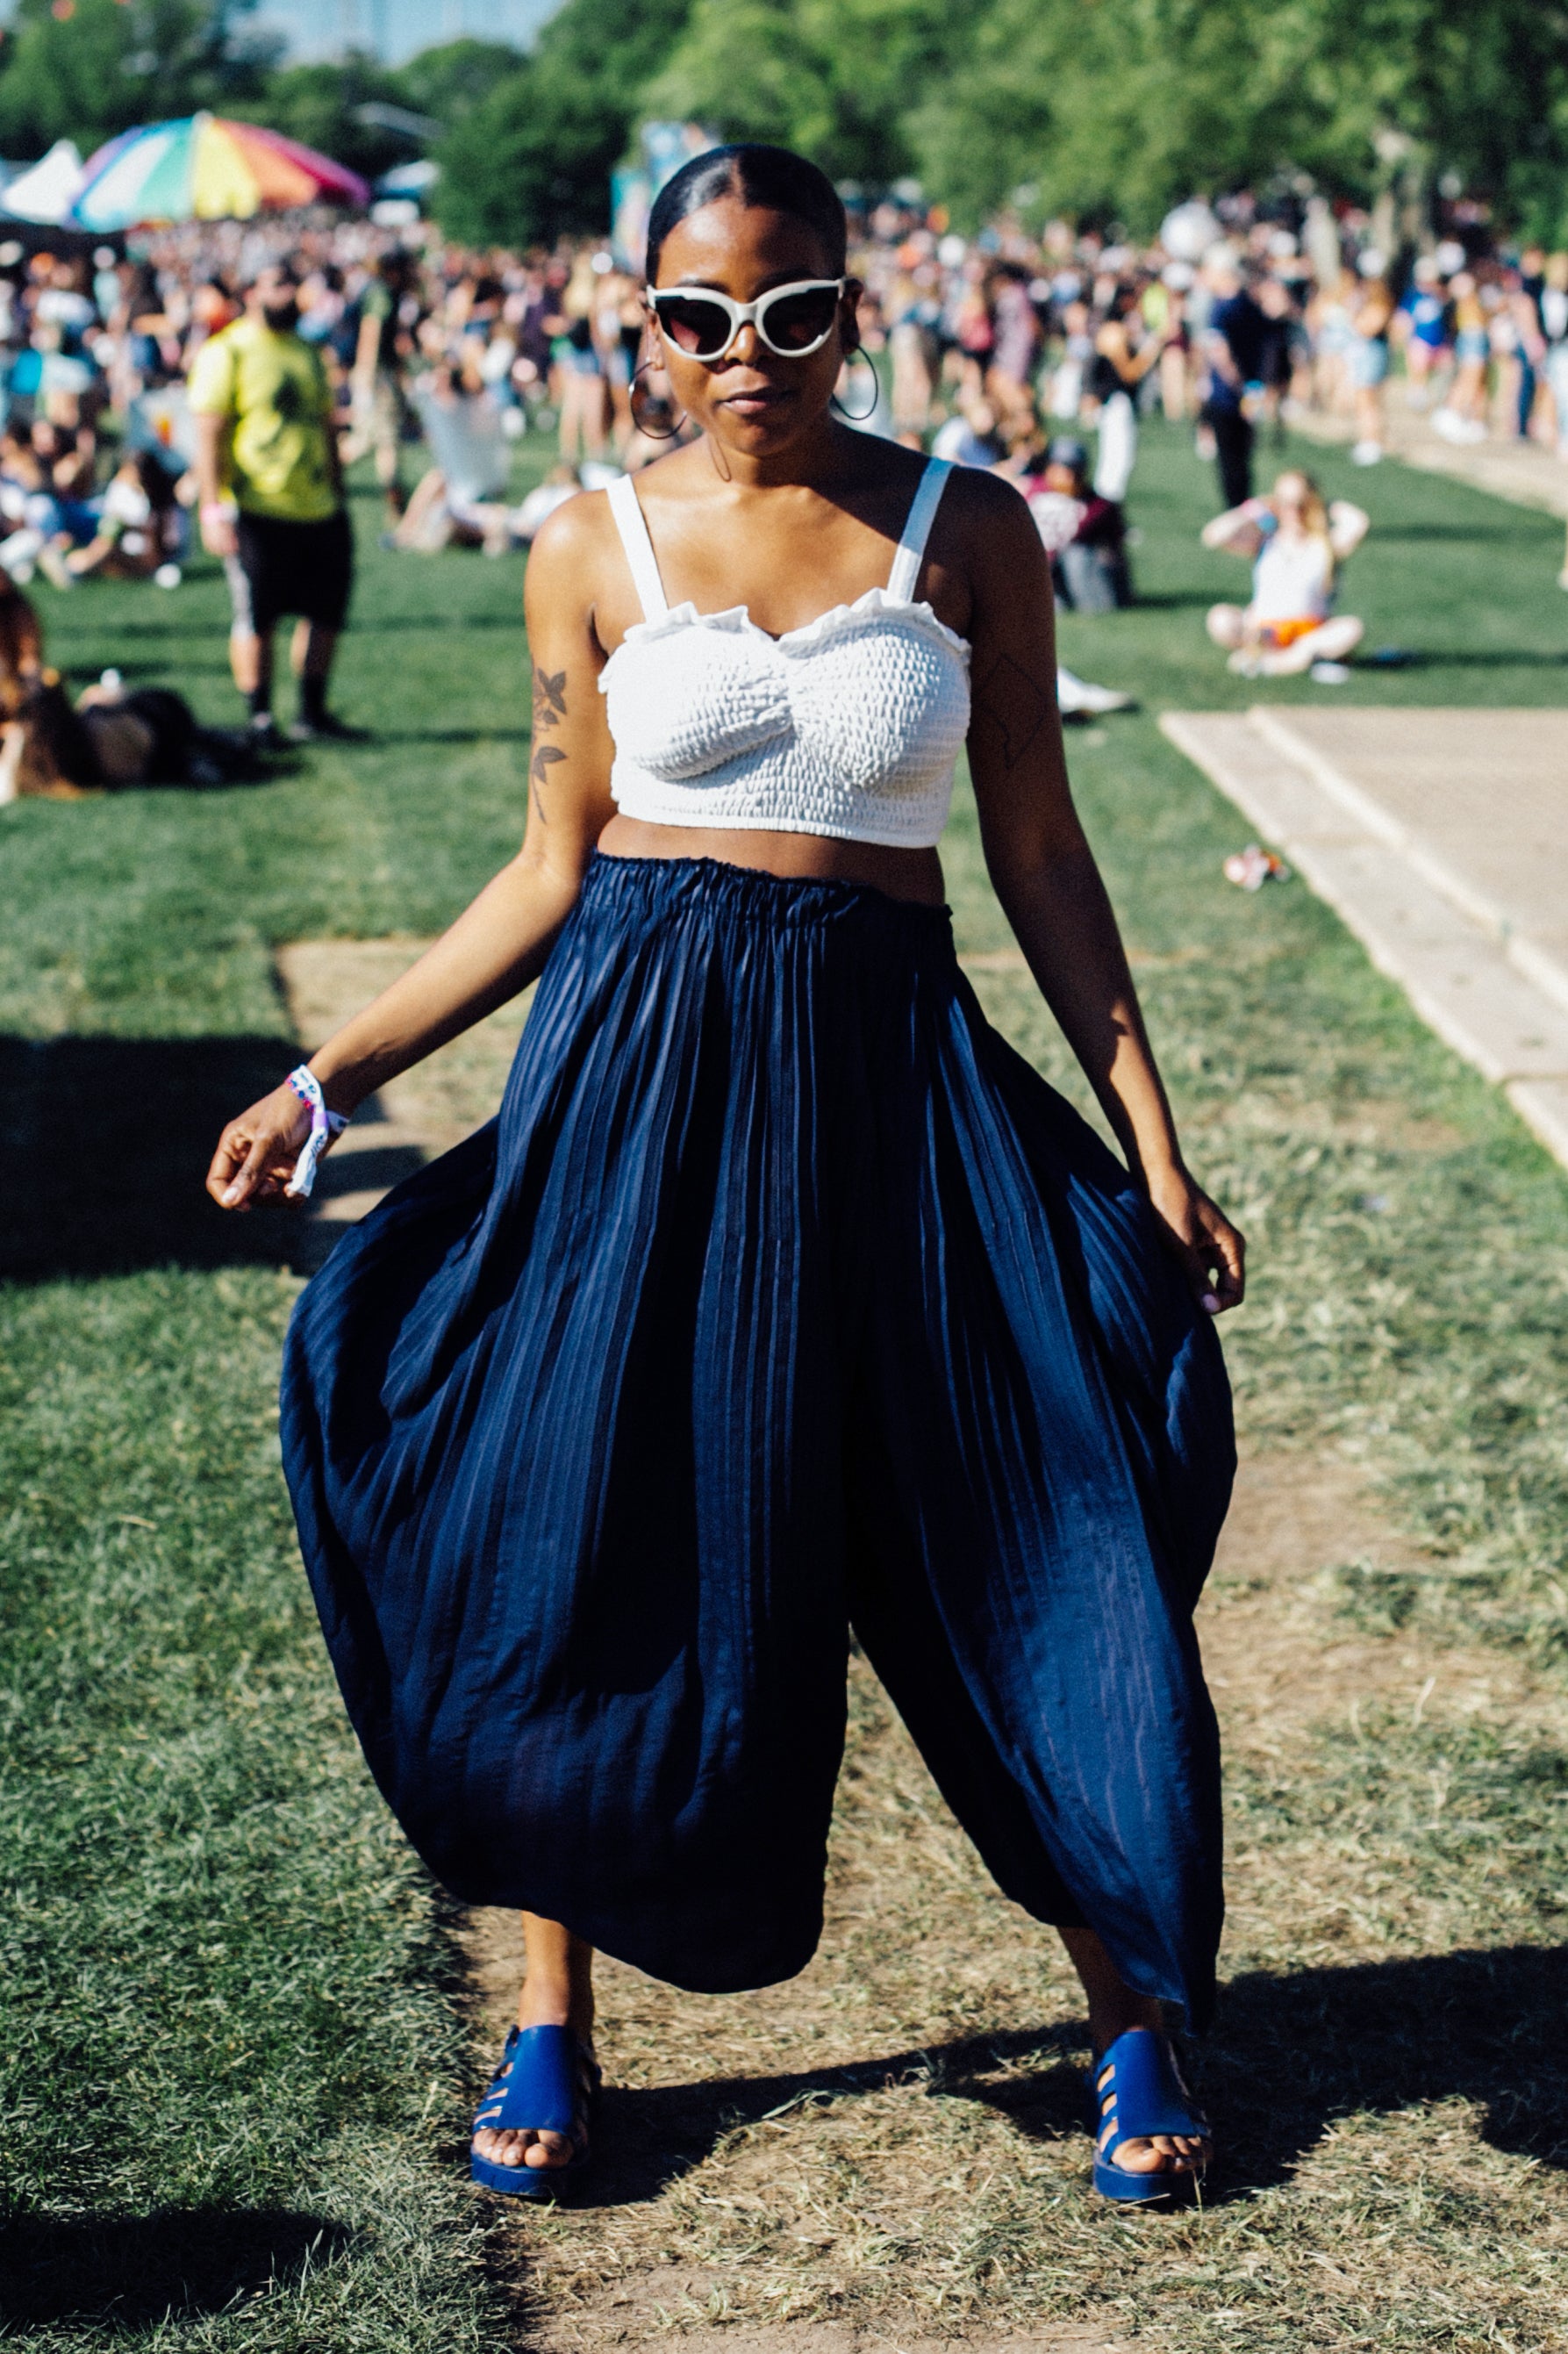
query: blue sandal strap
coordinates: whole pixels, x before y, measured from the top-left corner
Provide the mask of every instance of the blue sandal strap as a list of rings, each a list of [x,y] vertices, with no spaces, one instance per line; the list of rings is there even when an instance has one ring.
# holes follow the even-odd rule
[[[514,2196],[549,2196],[559,2178],[586,2162],[588,2114],[599,2084],[599,2071],[589,2053],[568,2028],[546,2025],[510,2031],[498,2068],[475,2114],[471,2132],[475,2135],[482,2129],[558,2134],[571,2142],[574,2153],[565,2167],[505,2166],[471,2151],[471,2169],[476,2180]]]
[[[1168,2167],[1150,2172],[1132,2172],[1117,2166],[1116,2154],[1127,2141],[1161,2136],[1208,2138],[1208,2123],[1182,2083],[1169,2040],[1150,2031],[1131,2030],[1107,2049],[1087,2081],[1095,2149],[1096,2187],[1111,2198],[1141,2201],[1168,2198],[1192,2186],[1196,2168]]]

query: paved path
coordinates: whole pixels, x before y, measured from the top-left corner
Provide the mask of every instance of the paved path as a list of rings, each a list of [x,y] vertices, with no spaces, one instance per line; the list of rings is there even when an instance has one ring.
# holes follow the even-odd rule
[[[1166,714],[1162,732],[1198,764],[1361,939],[1380,969],[1401,984],[1422,1017],[1460,1055],[1499,1086],[1547,1147],[1568,1166],[1568,712],[1547,710],[1365,709],[1308,710],[1255,707],[1249,714]]]
[[[1568,465],[1546,445],[1512,437],[1456,446],[1435,432],[1428,415],[1414,413],[1404,407],[1401,384],[1392,385],[1385,406],[1385,446],[1390,455],[1418,469],[1459,480],[1504,500],[1568,517]],[[1348,444],[1355,439],[1354,424],[1349,419],[1292,407],[1287,419],[1292,430],[1323,443]]]

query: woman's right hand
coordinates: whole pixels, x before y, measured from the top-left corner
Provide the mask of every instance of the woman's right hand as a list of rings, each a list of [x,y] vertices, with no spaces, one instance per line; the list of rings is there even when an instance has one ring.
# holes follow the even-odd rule
[[[281,1200],[312,1128],[311,1108],[285,1081],[224,1129],[206,1180],[207,1193],[224,1209],[247,1210],[258,1203]]]

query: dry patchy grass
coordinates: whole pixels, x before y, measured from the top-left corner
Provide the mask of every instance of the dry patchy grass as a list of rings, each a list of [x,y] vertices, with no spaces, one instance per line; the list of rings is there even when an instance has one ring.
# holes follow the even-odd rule
[[[1568,1819],[1542,1844],[1541,1815],[1566,1814],[1554,1770],[1568,1744],[1563,1699],[1517,1659],[1443,1645],[1429,1630],[1368,1630],[1344,1575],[1347,1557],[1394,1577],[1420,1563],[1377,1517],[1344,1463],[1277,1457],[1250,1469],[1204,1611],[1205,1642],[1231,1755],[1233,1910],[1224,2009],[1202,2065],[1226,2156],[1208,2204],[1192,2215],[1118,2217],[1092,2197],[1077,2087],[1086,2043],[1075,1987],[1051,1939],[995,1893],[865,1668],[857,1662],[821,1953],[791,1985],[724,2000],[680,1994],[613,1963],[601,1967],[601,2048],[609,2073],[596,2171],[575,2204],[501,2220],[496,2235],[530,2342],[572,2349],[675,2334],[778,2349],[831,2327],[861,2347],[955,2337],[1040,2342],[1072,2323],[1086,2346],[1135,2338],[1165,2348],[1562,2348],[1568,2272],[1567,2071],[1552,2041],[1568,1978],[1550,1940],[1568,1925]],[[481,1914],[471,1930],[489,2052],[514,1991],[521,1944],[509,1916]],[[1511,1873],[1505,1854],[1510,1812],[1530,1828],[1529,1869]]]

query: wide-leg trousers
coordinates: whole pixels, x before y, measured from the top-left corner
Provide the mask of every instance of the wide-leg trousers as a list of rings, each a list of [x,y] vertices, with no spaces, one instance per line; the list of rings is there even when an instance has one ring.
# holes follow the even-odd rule
[[[281,1430],[304,1555],[345,1702],[376,1780],[417,1850],[460,1899],[544,1914],[649,1973],[699,1990],[761,1986],[799,1971],[816,1947],[852,1627],[1001,1890],[1042,1920],[1092,1925],[1131,1985],[1206,2015],[1222,1913],[1218,1745],[1192,1623],[1234,1469],[1228,1389],[1218,1345],[1120,1161],[986,1023],[957,963],[948,916],[853,885],[789,881],[711,862],[598,858],[546,966],[497,1119],[397,1189],[347,1237],[299,1301],[285,1355]]]

